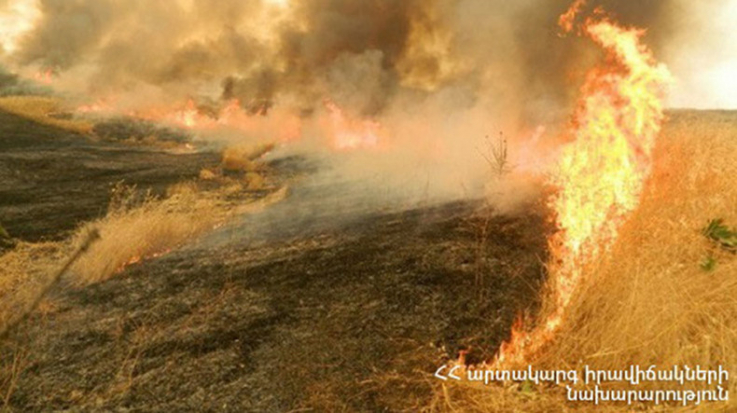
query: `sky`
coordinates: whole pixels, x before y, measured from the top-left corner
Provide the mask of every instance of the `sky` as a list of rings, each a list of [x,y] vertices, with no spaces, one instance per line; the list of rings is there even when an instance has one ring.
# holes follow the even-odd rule
[[[664,59],[676,78],[676,84],[672,89],[669,106],[705,109],[737,109],[737,0],[716,0],[702,1],[688,0],[687,8],[693,12],[683,18],[682,24],[683,30],[676,34]]]

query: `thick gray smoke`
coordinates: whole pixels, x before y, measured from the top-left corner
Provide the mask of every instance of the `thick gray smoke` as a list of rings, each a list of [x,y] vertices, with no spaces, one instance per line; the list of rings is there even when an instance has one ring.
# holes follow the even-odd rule
[[[18,41],[4,60],[20,68],[49,69],[56,74],[53,87],[91,97],[113,97],[128,109],[153,103],[181,102],[189,98],[216,109],[236,99],[246,114],[265,123],[257,138],[271,139],[289,116],[300,118],[302,137],[324,134],[321,122],[332,120],[326,102],[333,102],[346,113],[346,118],[377,120],[387,132],[392,150],[354,154],[339,167],[340,178],[356,177],[394,185],[392,192],[438,195],[467,196],[486,192],[490,169],[482,155],[490,150],[483,137],[504,131],[510,142],[510,165],[543,164],[523,142],[533,136],[540,141],[556,136],[555,127],[566,122],[585,74],[602,56],[589,39],[562,35],[557,21],[573,0],[409,0],[177,0],[155,3],[147,0],[38,0],[40,19]],[[600,5],[624,24],[649,27],[647,42],[657,50],[668,40],[675,0],[591,0],[582,15],[589,15]],[[509,184],[503,193],[531,194],[524,177]],[[310,132],[309,119],[315,119]]]
[[[364,115],[376,115],[387,109],[400,94],[408,104],[417,104],[438,91],[453,89],[454,105],[474,105],[480,100],[494,100],[502,107],[520,108],[520,115],[532,122],[548,117],[553,108],[563,113],[576,92],[575,77],[586,68],[581,61],[586,40],[560,37],[556,19],[569,5],[571,0],[493,0],[304,0],[296,1],[186,0],[159,2],[140,0],[40,0],[41,21],[20,40],[12,59],[21,66],[36,65],[61,73],[72,72],[77,80],[84,77],[87,94],[122,93],[142,87],[161,89],[164,96],[196,95],[204,91],[221,99],[239,98],[245,108],[255,114],[265,114],[275,104],[287,104],[304,113],[309,113],[327,97]],[[669,1],[593,0],[588,8],[602,5],[626,22],[651,28],[652,44],[668,32]]]

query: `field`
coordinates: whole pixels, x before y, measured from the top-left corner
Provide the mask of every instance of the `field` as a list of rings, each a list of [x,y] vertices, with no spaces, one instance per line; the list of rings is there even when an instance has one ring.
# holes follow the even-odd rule
[[[0,222],[10,235],[3,240],[1,293],[4,321],[27,302],[93,226],[99,228],[103,237],[24,322],[0,343],[0,397],[7,410],[156,411],[201,410],[246,411],[525,411],[589,410],[591,405],[566,402],[564,389],[550,387],[482,386],[439,381],[432,374],[465,351],[468,364],[489,360],[508,336],[517,314],[538,312],[545,287],[548,236],[553,232],[543,197],[523,212],[499,216],[483,199],[377,208],[354,188],[342,197],[340,189],[310,180],[321,166],[299,156],[271,159],[256,167],[249,161],[245,180],[215,173],[222,160],[217,152],[183,153],[88,138],[85,131],[64,129],[10,113],[0,113]],[[595,274],[577,296],[564,330],[538,360],[540,366],[564,369],[587,364],[601,369],[678,364],[737,367],[737,271],[734,251],[701,233],[711,220],[721,219],[728,227],[737,227],[737,113],[673,111],[658,141],[654,169],[641,202],[606,260],[585,270]],[[260,184],[251,185],[255,172]]]

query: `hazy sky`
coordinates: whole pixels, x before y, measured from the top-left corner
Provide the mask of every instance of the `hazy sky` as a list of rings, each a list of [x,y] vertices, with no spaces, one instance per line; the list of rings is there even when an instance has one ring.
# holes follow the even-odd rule
[[[692,13],[682,19],[683,30],[677,34],[670,46],[668,54],[665,59],[678,81],[671,94],[670,106],[679,107],[714,108],[737,109],[737,0],[716,0],[704,1],[684,0]]]

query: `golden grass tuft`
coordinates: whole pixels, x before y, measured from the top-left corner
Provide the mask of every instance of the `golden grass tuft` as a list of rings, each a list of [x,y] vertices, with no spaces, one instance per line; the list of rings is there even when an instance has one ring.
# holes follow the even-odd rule
[[[550,346],[534,361],[537,368],[582,369],[583,365],[602,370],[622,370],[634,365],[667,369],[675,365],[716,369],[721,365],[733,374],[737,374],[737,256],[715,245],[700,232],[712,219],[723,218],[729,227],[737,227],[737,113],[675,113],[661,135],[656,150],[653,171],[640,205],[623,228],[617,243],[606,260],[586,269],[585,283],[577,292],[564,325]],[[565,403],[565,394],[557,390],[546,390],[531,398],[507,389],[457,386],[452,389],[439,390],[434,410],[455,411],[558,411],[575,409],[594,410],[595,406]],[[637,389],[671,389],[675,385],[667,383],[642,383]],[[705,271],[700,265],[710,254],[718,262],[712,271]],[[715,389],[717,385],[705,386],[691,383],[684,387],[692,389]],[[696,410],[707,411],[726,406],[704,404]],[[731,380],[727,389],[733,395],[737,390],[737,380]],[[732,401],[728,408],[734,408],[737,404]],[[610,406],[613,411],[623,406]]]
[[[130,264],[166,253],[193,240],[237,215],[256,212],[284,198],[287,192],[286,187],[260,199],[231,199],[235,193],[243,190],[237,186],[225,187],[211,191],[200,191],[193,182],[184,182],[170,187],[165,199],[140,194],[132,187],[118,186],[115,190],[108,214],[99,220],[86,224],[67,240],[58,242],[36,243],[19,243],[15,248],[0,255],[0,268],[4,269],[0,275],[0,327],[19,309],[34,299],[53,273],[59,269],[61,262],[83,242],[92,228],[97,228],[101,237],[72,267],[66,279],[78,285],[90,284],[110,278]]]
[[[125,205],[112,207],[109,213],[102,219],[88,225],[99,229],[101,238],[74,266],[72,270],[78,280],[85,283],[96,282],[107,278],[123,269],[126,265],[167,252],[213,228],[225,219],[226,210],[217,197],[199,194],[193,189],[185,185],[181,185],[169,190],[170,196],[163,200],[150,197],[144,200],[138,205]]]
[[[274,149],[275,144],[261,144],[259,145],[242,145],[226,148],[223,153],[222,161],[222,165],[225,170],[235,172],[255,172],[261,165],[256,161],[261,157]]]
[[[60,243],[53,242],[33,243],[19,242],[14,249],[0,255],[0,293],[0,326],[4,326],[9,320],[29,302],[33,300],[37,292],[50,278],[59,266],[66,254],[72,252]]]
[[[123,269],[127,265],[144,259],[162,255],[187,243],[225,223],[230,217],[259,210],[272,203],[281,200],[286,194],[285,188],[264,198],[248,202],[237,203],[225,199],[239,188],[226,187],[216,191],[200,192],[194,183],[181,183],[170,188],[166,199],[147,197],[141,203],[114,202],[108,214],[100,220],[89,224],[79,231],[74,242],[78,244],[89,227],[96,227],[100,232],[101,239],[92,246],[87,254],[80,258],[72,269],[76,280],[82,283],[91,283],[106,279]],[[129,195],[124,195],[123,199],[130,199]]]
[[[90,133],[93,129],[93,125],[87,121],[76,119],[55,117],[54,114],[64,112],[66,108],[60,99],[42,96],[9,96],[7,97],[0,97],[0,110],[5,111],[30,120],[46,125],[77,133],[84,134]]]

